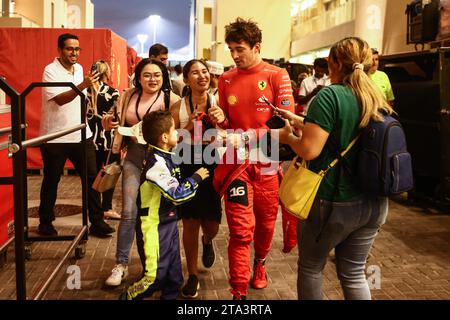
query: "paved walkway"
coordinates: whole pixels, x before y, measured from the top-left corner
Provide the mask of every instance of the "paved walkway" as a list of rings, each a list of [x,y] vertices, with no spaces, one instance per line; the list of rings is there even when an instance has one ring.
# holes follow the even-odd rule
[[[369,259],[368,266],[372,266],[368,273],[371,280],[376,278],[372,270],[381,274],[380,282],[375,282],[372,294],[374,299],[450,299],[450,216],[432,210],[391,201],[388,221],[379,234]],[[44,298],[49,299],[116,299],[126,286],[136,279],[140,273],[140,265],[135,245],[132,250],[132,258],[130,266],[130,276],[121,287],[111,289],[104,286],[104,282],[114,265],[116,245],[116,232],[112,237],[107,239],[89,238],[85,257],[81,260],[69,259],[51,285]],[[288,254],[282,253],[281,215],[277,221],[273,247],[266,264],[269,278],[269,286],[262,290],[249,290],[248,298],[254,300],[292,300],[297,298],[296,290],[297,268],[297,248]],[[229,300],[227,245],[228,235],[226,220],[224,218],[215,242],[217,257],[215,265],[209,270],[203,269],[199,258],[201,288],[199,292],[199,299],[214,300],[220,299]],[[32,297],[50,274],[67,248],[69,242],[35,242],[32,247],[32,258],[27,263],[27,294]],[[8,262],[0,271],[0,299],[15,299],[14,252],[12,246],[8,251]],[[79,178],[72,176],[64,176],[61,180],[57,203],[72,204],[81,204]],[[335,272],[335,266],[331,257],[324,271],[324,299],[344,299]],[[74,215],[57,219],[55,224],[60,234],[73,234],[81,225],[81,215]],[[68,290],[67,285],[67,267],[72,264],[79,265],[81,273],[81,290]],[[29,208],[38,206],[41,176],[30,176],[28,188]],[[120,210],[120,185],[115,192],[114,207]],[[35,231],[38,220],[30,217],[31,232]],[[185,265],[184,251],[182,250],[183,272],[187,276]],[[118,221],[111,221],[112,226],[118,228]]]

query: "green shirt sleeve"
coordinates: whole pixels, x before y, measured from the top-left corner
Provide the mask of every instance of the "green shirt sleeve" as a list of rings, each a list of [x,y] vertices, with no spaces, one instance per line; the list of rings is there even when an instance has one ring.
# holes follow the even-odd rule
[[[324,130],[329,133],[331,133],[333,129],[334,123],[336,123],[337,111],[336,113],[337,103],[336,98],[333,91],[331,87],[325,87],[318,93],[312,102],[310,106],[306,117],[304,122],[309,122],[314,123],[318,125]]]

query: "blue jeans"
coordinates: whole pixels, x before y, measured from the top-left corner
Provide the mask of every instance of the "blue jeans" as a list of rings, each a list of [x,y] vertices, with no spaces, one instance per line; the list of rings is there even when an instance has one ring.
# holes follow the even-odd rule
[[[297,288],[299,299],[312,300],[322,300],[323,271],[330,251],[335,248],[336,268],[345,299],[352,300],[371,300],[370,288],[366,280],[365,267],[369,252],[381,225],[385,223],[388,212],[388,198],[362,198],[354,201],[342,202],[333,202],[316,199],[307,220],[298,222],[298,239],[299,251]]]
[[[116,258],[117,264],[122,264],[127,265],[128,263],[130,252],[135,236],[136,229],[137,207],[136,202],[140,185],[140,178],[142,165],[145,155],[145,148],[135,144],[130,144],[127,150],[127,154],[123,164],[122,185],[122,202],[123,200],[121,219],[118,230]]]

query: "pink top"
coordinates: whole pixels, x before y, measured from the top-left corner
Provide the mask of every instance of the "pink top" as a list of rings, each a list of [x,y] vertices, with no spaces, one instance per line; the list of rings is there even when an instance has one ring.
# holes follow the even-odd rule
[[[136,102],[138,97],[138,93],[134,94],[130,100],[129,105],[127,109],[125,117],[126,117],[126,122],[128,126],[132,126],[136,124],[143,119],[146,113],[152,112],[165,109],[164,97],[164,93],[159,90],[160,94],[156,93],[150,97],[146,103],[143,103],[142,97],[137,111],[141,120],[139,120],[136,114]]]

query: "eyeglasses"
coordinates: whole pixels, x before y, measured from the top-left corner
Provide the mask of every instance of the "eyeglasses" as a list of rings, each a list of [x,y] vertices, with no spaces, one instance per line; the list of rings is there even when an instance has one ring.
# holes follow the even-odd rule
[[[146,73],[142,74],[142,77],[146,79],[153,79],[151,78],[158,80],[162,78],[162,73],[160,72],[156,73]]]
[[[70,52],[80,52],[81,50],[81,48],[79,47],[65,47],[64,49]]]

